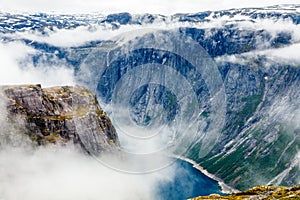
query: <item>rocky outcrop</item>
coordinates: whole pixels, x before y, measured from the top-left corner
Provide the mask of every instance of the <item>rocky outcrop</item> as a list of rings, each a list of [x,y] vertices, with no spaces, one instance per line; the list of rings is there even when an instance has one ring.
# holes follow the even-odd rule
[[[119,143],[115,129],[105,112],[101,109],[95,96],[92,92],[83,87],[77,86],[75,87],[71,86],[44,88],[39,85],[21,85],[17,86],[1,86],[3,100],[6,99],[8,115],[7,120],[12,124],[23,124],[23,132],[30,137],[32,141],[39,145],[50,143],[59,143],[64,144],[70,142],[78,144],[89,153],[97,154],[103,152],[111,152],[118,149]]]
[[[249,190],[227,196],[214,195],[199,197],[191,199],[192,200],[199,200],[203,199],[212,200],[216,199],[219,200],[236,200],[251,199],[255,200],[256,199],[262,200],[277,199],[299,199],[300,197],[300,186],[289,187],[285,187],[281,186],[280,187],[272,186],[256,186]]]

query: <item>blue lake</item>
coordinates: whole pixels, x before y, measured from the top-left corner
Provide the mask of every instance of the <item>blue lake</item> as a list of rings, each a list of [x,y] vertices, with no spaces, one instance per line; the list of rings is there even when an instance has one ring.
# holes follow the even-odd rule
[[[191,164],[185,161],[178,160],[174,163],[175,167],[175,176],[173,180],[168,182],[161,182],[157,189],[157,193],[160,199],[167,200],[180,200],[194,197],[199,196],[209,195],[215,193],[213,194],[218,194],[222,195],[220,185],[219,187],[218,182],[208,177],[198,170]]]

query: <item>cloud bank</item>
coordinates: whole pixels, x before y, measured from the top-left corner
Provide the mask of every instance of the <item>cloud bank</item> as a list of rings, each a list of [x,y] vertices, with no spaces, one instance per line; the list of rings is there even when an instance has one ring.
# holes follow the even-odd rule
[[[256,50],[241,54],[229,55],[221,56],[214,59],[218,62],[229,62],[238,64],[245,65],[249,62],[262,56],[268,59],[265,65],[268,66],[268,62],[277,63],[283,65],[289,65],[299,67],[300,63],[299,53],[300,49],[300,43],[295,43],[297,44],[290,45],[286,47],[280,48],[271,49],[263,50]]]
[[[1,57],[0,64],[0,85],[30,84],[41,84],[45,87],[60,85],[74,85],[75,83],[72,69],[60,62],[54,63],[53,65],[46,63],[41,62],[36,65],[34,65],[32,58],[33,54],[37,53],[37,51],[21,42],[11,42],[9,43],[0,43],[0,53]]]
[[[87,199],[91,200],[108,199],[116,200],[145,199],[156,199],[153,189],[158,180],[162,180],[163,177],[167,177],[167,173],[163,176],[158,174],[152,174],[140,176],[136,175],[121,173],[108,168],[104,166],[92,158],[84,155],[78,152],[74,149],[70,147],[53,147],[49,146],[40,148],[33,151],[25,151],[24,149],[12,148],[5,149],[0,151],[0,200],[15,200],[19,199],[28,200],[33,200],[37,199],[42,200],[80,200]]]

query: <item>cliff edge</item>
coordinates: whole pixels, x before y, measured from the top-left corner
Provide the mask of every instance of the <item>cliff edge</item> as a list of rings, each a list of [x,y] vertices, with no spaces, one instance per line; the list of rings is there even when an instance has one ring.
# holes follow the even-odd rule
[[[119,143],[116,131],[107,115],[100,106],[94,94],[86,88],[79,86],[62,86],[47,88],[42,88],[41,85],[18,85],[16,86],[1,86],[1,99],[6,103],[7,113],[7,121],[11,124],[21,124],[22,132],[29,136],[32,141],[39,145],[50,143],[63,143],[73,142],[80,145],[83,149],[89,153],[97,154],[104,152],[112,152],[118,149]]]

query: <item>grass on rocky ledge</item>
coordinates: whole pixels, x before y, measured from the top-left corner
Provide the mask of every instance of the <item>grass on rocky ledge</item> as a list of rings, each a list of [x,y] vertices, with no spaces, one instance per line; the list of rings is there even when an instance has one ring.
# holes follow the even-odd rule
[[[214,194],[213,195],[200,197],[193,198],[190,200],[202,200],[200,199],[212,200],[216,199],[217,200],[232,200],[257,199],[261,200],[286,199],[300,200],[300,185],[292,187],[277,186],[279,187],[273,186],[258,186],[254,187],[251,189],[241,192],[227,196],[222,196]]]

